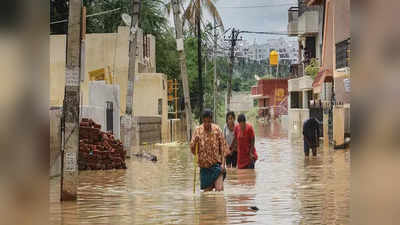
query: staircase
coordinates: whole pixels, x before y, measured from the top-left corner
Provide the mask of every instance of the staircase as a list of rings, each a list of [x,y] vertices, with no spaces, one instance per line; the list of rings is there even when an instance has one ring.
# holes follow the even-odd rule
[[[287,115],[288,113],[288,96],[286,96],[277,106],[277,116],[283,115]]]

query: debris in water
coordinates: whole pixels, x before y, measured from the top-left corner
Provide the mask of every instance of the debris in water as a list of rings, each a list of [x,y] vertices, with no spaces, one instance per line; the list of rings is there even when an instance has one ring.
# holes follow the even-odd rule
[[[150,161],[156,162],[158,161],[157,156],[149,154],[150,153],[139,153],[137,154],[133,154],[133,156],[135,156],[139,158],[144,158],[149,160]]]
[[[250,206],[252,207],[248,207],[251,209],[257,211],[259,210],[259,208],[255,206]]]

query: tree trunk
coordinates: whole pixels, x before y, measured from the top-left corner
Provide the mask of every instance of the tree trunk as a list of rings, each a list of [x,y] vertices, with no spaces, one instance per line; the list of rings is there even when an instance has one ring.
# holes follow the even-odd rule
[[[80,88],[80,77],[81,37],[81,0],[69,0],[69,19],[67,41],[66,76],[65,91],[62,126],[64,131],[63,134],[62,173],[61,182],[61,201],[73,201],[77,199],[78,173],[78,165],[79,135],[79,122]]]
[[[183,40],[183,31],[182,22],[180,17],[180,13],[179,0],[172,0],[173,11],[174,15],[174,21],[176,33],[177,46],[181,45],[181,50],[179,47],[178,49],[180,62],[181,72],[181,77],[183,86],[184,94],[185,109],[186,117],[186,133],[187,141],[190,141],[191,137],[192,129],[192,114],[190,100],[189,88],[187,71],[186,62],[186,56],[184,51]]]

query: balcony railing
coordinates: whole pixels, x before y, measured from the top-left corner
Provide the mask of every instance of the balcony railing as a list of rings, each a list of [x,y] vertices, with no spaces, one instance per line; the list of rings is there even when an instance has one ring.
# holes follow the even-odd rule
[[[298,30],[298,7],[290,7],[288,11],[288,28],[287,28],[289,36],[297,36]]]
[[[303,76],[303,70],[304,72],[303,65],[301,64],[292,64],[290,67],[290,72],[289,79],[291,79],[301,77]]]
[[[288,21],[289,23],[293,22],[297,22],[298,21],[298,17],[299,9],[298,7],[290,7],[288,11]]]

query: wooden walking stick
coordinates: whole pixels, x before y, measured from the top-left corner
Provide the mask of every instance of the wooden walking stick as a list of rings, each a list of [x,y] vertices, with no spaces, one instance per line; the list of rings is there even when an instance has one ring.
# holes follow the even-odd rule
[[[195,193],[196,177],[197,172],[198,156],[198,143],[196,143],[195,148],[194,166],[195,167],[194,170],[194,177],[193,190],[193,194]]]

